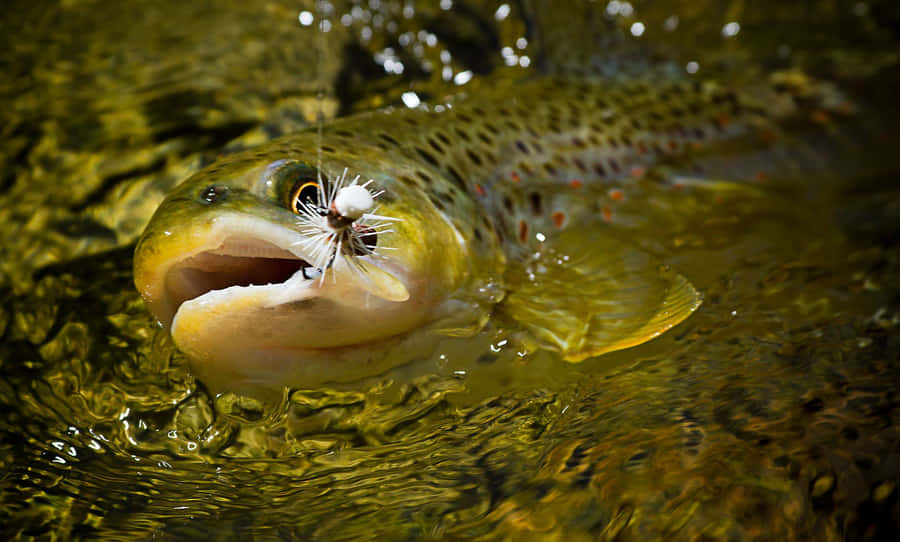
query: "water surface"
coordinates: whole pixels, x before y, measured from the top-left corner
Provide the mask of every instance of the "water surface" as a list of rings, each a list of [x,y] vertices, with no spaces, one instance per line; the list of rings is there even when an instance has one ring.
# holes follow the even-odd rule
[[[899,13],[888,3],[817,2],[751,9],[741,3],[573,3],[566,11],[538,2],[383,2],[334,3],[331,10],[296,3],[66,2],[46,6],[22,5],[21,20],[4,17],[3,138],[0,387],[0,535],[12,539],[188,539],[841,540],[890,539],[900,517],[898,408],[900,191],[891,130]],[[658,60],[710,77],[796,66],[832,77],[859,105],[858,124],[825,126],[805,143],[827,167],[721,189],[647,190],[647,222],[639,227],[584,230],[583,250],[595,250],[604,234],[631,243],[688,276],[706,300],[694,316],[656,341],[574,365],[533,348],[499,317],[473,340],[447,340],[434,355],[375,378],[338,387],[277,391],[263,398],[216,393],[192,376],[188,363],[158,330],[131,284],[132,241],[168,188],[218,155],[303,128],[321,111],[328,116],[422,100],[477,90],[495,79],[536,76],[563,56],[594,71],[627,71]],[[587,55],[570,38],[584,27],[587,20],[610,55]],[[297,17],[303,10],[332,22],[325,38]]]

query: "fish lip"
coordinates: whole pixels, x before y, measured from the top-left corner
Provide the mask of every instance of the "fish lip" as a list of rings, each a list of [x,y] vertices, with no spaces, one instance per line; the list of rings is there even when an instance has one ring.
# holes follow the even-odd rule
[[[309,287],[324,287],[318,280],[304,278],[302,272],[305,267],[311,267],[312,256],[306,254],[301,242],[305,237],[293,229],[250,216],[224,215],[211,220],[204,233],[187,236],[188,248],[157,268],[145,282],[142,292],[146,292],[150,307],[164,326],[171,327],[179,311],[187,304],[193,302],[212,303],[226,295],[237,295],[262,288],[276,289],[288,282]]]

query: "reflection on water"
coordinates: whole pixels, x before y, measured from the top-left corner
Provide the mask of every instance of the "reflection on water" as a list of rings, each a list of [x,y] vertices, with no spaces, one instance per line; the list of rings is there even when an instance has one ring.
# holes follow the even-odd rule
[[[266,397],[216,396],[191,376],[185,361],[153,323],[132,286],[130,243],[170,185],[224,151],[249,146],[303,126],[316,112],[313,42],[297,12],[322,13],[311,4],[140,6],[98,9],[92,2],[70,2],[50,10],[25,9],[21,26],[4,20],[6,61],[2,195],[3,249],[0,320],[0,468],[0,531],[4,538],[331,539],[483,538],[488,539],[888,539],[900,518],[897,469],[898,297],[898,184],[893,158],[878,151],[895,140],[866,128],[850,133],[826,125],[827,147],[854,151],[807,176],[784,172],[785,181],[758,189],[647,191],[648,224],[627,238],[687,275],[704,295],[705,303],[686,323],[653,342],[574,365],[530,348],[499,318],[472,340],[447,340],[436,356],[350,386],[278,392]],[[517,78],[554,59],[626,71],[662,50],[673,51],[677,67],[719,75],[795,62],[833,77],[859,97],[860,116],[890,128],[890,113],[880,109],[891,87],[898,13],[887,3],[837,3],[750,11],[740,2],[645,6],[642,2],[574,3],[565,11],[544,2],[382,2],[332,4],[327,50],[321,53],[332,113],[344,114],[382,105],[434,100],[460,90],[475,92],[492,77]],[[584,27],[603,31],[610,55],[586,55],[573,38]],[[130,24],[100,24],[97,17]]]

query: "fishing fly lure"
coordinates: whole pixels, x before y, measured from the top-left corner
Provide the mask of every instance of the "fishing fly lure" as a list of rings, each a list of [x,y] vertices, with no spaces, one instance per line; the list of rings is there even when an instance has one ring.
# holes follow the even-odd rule
[[[325,279],[324,271],[340,262],[346,263],[350,270],[365,279],[366,270],[357,257],[364,256],[377,256],[377,251],[392,249],[378,244],[378,236],[395,231],[390,226],[399,219],[377,214],[376,200],[384,191],[372,192],[368,187],[375,181],[371,179],[359,185],[360,176],[356,175],[349,183],[346,167],[327,190],[320,174],[317,186],[317,202],[307,197],[297,203],[297,223],[305,237],[292,245],[301,246],[311,258],[311,267],[304,268],[304,276],[308,279],[318,278],[321,284]]]

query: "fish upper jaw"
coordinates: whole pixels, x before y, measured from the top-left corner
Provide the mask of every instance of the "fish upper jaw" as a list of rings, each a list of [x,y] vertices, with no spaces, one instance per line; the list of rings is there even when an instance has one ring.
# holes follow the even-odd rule
[[[192,358],[207,359],[242,356],[249,362],[269,354],[344,347],[378,340],[408,331],[427,320],[433,301],[428,282],[397,262],[363,255],[357,258],[365,267],[363,275],[339,264],[326,270],[322,278],[309,278],[312,256],[306,253],[302,235],[291,228],[235,211],[210,218],[201,226],[195,225],[172,231],[155,230],[139,243],[135,258],[135,283],[152,312],[171,332],[176,344]]]

